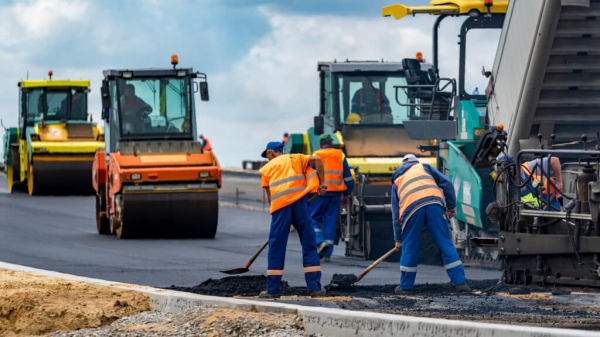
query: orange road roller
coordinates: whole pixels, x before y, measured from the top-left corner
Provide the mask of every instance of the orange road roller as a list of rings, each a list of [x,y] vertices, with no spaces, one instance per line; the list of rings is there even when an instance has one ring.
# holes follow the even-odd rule
[[[102,117],[105,122],[105,150],[96,152],[93,164],[93,185],[96,192],[96,208],[97,230],[99,234],[116,234],[118,238],[159,237],[177,237],[214,238],[217,232],[218,218],[218,191],[221,186],[221,169],[214,152],[204,152],[197,138],[194,94],[198,91],[201,101],[209,100],[207,76],[190,68],[177,68],[177,55],[172,55],[172,69],[105,70],[101,89],[102,103]]]

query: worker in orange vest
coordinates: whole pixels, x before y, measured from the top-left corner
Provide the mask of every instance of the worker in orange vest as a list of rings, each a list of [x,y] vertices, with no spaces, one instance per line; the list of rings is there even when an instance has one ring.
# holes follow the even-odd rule
[[[203,135],[201,134],[200,133],[199,137],[202,141],[202,150],[205,151],[210,152],[212,151],[212,147],[209,139]]]
[[[412,291],[416,277],[420,239],[423,227],[427,228],[436,243],[442,249],[442,257],[447,274],[459,292],[465,292],[470,290],[467,284],[463,265],[454,246],[449,230],[448,219],[455,215],[456,197],[455,190],[451,181],[441,173],[431,166],[420,163],[417,157],[412,154],[407,154],[402,161],[402,166],[396,170],[392,178],[393,183],[391,196],[392,214],[396,249],[402,249],[400,265],[401,276],[400,285],[395,290],[396,294],[404,294]]]
[[[325,175],[325,183],[327,187],[327,192],[324,196],[317,199],[310,205],[312,224],[315,231],[322,262],[330,262],[334,247],[333,247],[336,236],[336,226],[339,215],[341,205],[347,205],[349,195],[351,194],[354,187],[354,180],[344,154],[341,150],[333,148],[333,136],[330,134],[325,134],[320,137],[320,150],[315,151],[313,155],[321,158],[323,162]],[[311,193],[317,193],[318,183],[316,179],[316,171],[313,170],[307,178]]]
[[[262,176],[261,186],[265,189],[272,217],[269,238],[267,282],[267,290],[260,293],[259,298],[278,298],[280,293],[280,284],[283,273],[290,222],[298,232],[303,252],[303,261],[306,283],[312,297],[322,297],[327,292],[321,286],[321,268],[317,248],[315,234],[311,226],[308,204],[306,196],[308,192],[306,181],[307,171],[311,165],[315,165],[319,184],[317,191],[318,195],[324,195],[327,189],[324,183],[324,174],[323,163],[319,157],[299,154],[283,154],[283,144],[279,142],[269,142],[261,156],[270,161],[259,170]]]
[[[287,132],[283,134],[283,140],[282,142],[285,147],[285,143],[286,144],[288,140],[289,135]]]

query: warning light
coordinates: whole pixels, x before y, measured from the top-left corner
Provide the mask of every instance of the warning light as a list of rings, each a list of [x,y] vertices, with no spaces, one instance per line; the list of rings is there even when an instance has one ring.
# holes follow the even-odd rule
[[[178,64],[178,56],[175,54],[174,53],[171,57],[171,63],[174,67],[175,66]]]
[[[486,7],[490,7],[493,6],[493,0],[484,0],[484,4]]]
[[[53,71],[51,70],[49,70],[48,73],[49,78],[52,79],[53,73]]]
[[[503,124],[499,124],[497,127],[497,131],[501,132],[505,129],[504,128]]]
[[[424,62],[422,51],[421,53],[420,51],[416,53],[416,59],[421,62]]]

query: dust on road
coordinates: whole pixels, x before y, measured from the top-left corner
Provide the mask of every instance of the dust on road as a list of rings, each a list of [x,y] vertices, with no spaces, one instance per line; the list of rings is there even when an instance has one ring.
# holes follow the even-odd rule
[[[85,328],[97,327],[109,324],[122,317],[129,316],[139,312],[149,310],[149,299],[144,295],[130,291],[97,286],[84,283],[40,276],[30,273],[0,269],[0,336],[34,336],[45,335],[59,331],[70,331]]]

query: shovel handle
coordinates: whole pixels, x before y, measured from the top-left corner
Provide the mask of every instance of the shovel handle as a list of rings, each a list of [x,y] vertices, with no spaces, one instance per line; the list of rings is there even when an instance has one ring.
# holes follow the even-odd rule
[[[361,279],[367,274],[375,267],[380,263],[391,255],[395,252],[396,252],[396,248],[391,249],[391,250],[375,261],[362,272],[357,278],[357,280],[360,280]]]
[[[245,269],[246,268],[247,270],[250,266],[256,259],[261,253],[268,245],[269,241],[269,239],[267,239],[259,248],[250,259],[246,265]]]
[[[311,204],[318,196],[318,194],[316,194],[308,200],[308,203]]]

